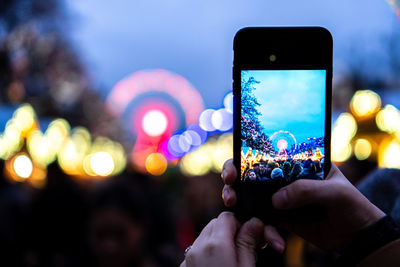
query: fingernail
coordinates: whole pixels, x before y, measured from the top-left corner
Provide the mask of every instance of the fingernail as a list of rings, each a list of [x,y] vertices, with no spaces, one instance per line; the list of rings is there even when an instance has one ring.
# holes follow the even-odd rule
[[[262,231],[264,226],[263,222],[259,219],[255,217],[254,217],[250,219],[251,230],[254,235],[258,235],[260,231],[261,232]]]
[[[280,243],[277,241],[273,241],[272,240],[271,245],[274,249],[280,253],[283,253],[284,249],[284,246]]]
[[[284,208],[288,206],[288,201],[287,190],[285,189],[279,191],[274,194],[272,200],[273,200],[273,204],[275,208]]]
[[[223,193],[223,199],[228,199],[229,197],[229,190],[226,188],[224,188]]]
[[[221,174],[221,178],[224,179],[225,179],[225,178],[227,174],[226,170],[224,169]]]

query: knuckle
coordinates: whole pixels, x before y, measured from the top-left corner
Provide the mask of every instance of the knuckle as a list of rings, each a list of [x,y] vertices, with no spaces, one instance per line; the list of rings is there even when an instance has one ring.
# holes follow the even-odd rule
[[[195,262],[196,257],[196,253],[192,248],[191,250],[187,252],[185,256],[185,260],[189,265],[194,262]]]
[[[274,236],[276,232],[275,228],[271,226],[265,226],[264,231],[266,237],[269,238]]]
[[[225,161],[223,165],[223,169],[226,169],[229,165],[233,164],[233,159],[229,159]]]
[[[215,240],[211,240],[205,244],[203,248],[205,257],[206,256],[211,256],[216,254],[219,252],[217,252],[220,246],[220,244]]]
[[[253,249],[255,248],[255,242],[250,238],[238,238],[236,242],[236,245],[239,247]]]
[[[289,199],[297,198],[297,196],[307,197],[311,195],[313,192],[309,186],[301,180],[299,180],[294,182],[292,187],[288,191],[288,195]]]
[[[228,211],[224,211],[217,217],[220,219],[231,219],[233,217],[233,213]]]
[[[217,222],[217,218],[213,218],[209,223],[209,225],[212,225],[216,223]]]

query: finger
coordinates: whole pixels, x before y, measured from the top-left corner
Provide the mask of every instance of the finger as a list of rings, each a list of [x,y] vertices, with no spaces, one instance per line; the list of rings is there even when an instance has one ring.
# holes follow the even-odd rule
[[[210,237],[213,230],[213,228],[217,220],[218,219],[214,218],[205,226],[198,237],[197,237],[192,246],[192,249],[197,246],[197,244],[202,242],[204,240],[209,238]]]
[[[223,168],[221,175],[221,179],[222,178],[224,183],[230,185],[232,185],[236,179],[237,177],[237,172],[235,167],[233,163],[233,159],[229,159],[224,163]]]
[[[333,184],[326,181],[321,181],[304,179],[300,179],[282,188],[272,196],[272,202],[274,207],[280,209],[292,209],[304,206],[310,204],[316,204],[321,205],[328,204],[336,199],[338,193]]]
[[[268,245],[272,247],[275,250],[280,253],[284,253],[283,252],[285,248],[285,242],[278,232],[275,227],[268,225],[264,227],[264,237]]]
[[[220,214],[217,219],[212,229],[212,231],[210,234],[210,238],[216,238],[214,239],[219,241],[223,240],[228,241],[233,243],[234,237],[236,233],[237,229],[239,225],[237,221],[232,212],[225,211]]]
[[[332,179],[343,178],[347,180],[347,179],[340,170],[334,163],[332,163],[331,168],[326,178],[327,180]]]
[[[255,248],[261,243],[263,235],[263,230],[264,226],[262,222],[257,218],[253,218],[244,224],[240,229],[238,234],[236,238],[237,254],[238,258],[239,266],[255,266],[256,260]]]
[[[230,207],[234,206],[236,203],[236,193],[234,189],[229,185],[225,185],[223,189],[222,196],[225,206]]]

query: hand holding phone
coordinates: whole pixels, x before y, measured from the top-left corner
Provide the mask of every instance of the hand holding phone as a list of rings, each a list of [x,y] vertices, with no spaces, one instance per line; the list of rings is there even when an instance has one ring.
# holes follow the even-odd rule
[[[333,251],[342,251],[360,232],[374,224],[386,214],[374,205],[351,184],[334,164],[331,169],[324,181],[320,181],[305,179],[301,179],[286,186],[272,195],[272,199],[273,205],[276,209],[289,211],[308,205],[314,205],[318,204],[325,208],[327,217],[321,218],[308,218],[307,222],[299,222],[295,220],[282,220],[279,224],[279,226],[297,234],[322,249]],[[233,185],[239,178],[232,160],[228,160],[224,165],[222,178],[225,185],[223,191],[223,197],[225,205],[229,207],[233,207],[238,204],[238,200],[236,192]],[[264,234],[267,243],[274,249],[279,252],[283,252],[286,243],[273,226],[269,225],[265,227]],[[307,217],[304,213],[296,214],[301,217]],[[265,213],[270,212],[265,209]]]

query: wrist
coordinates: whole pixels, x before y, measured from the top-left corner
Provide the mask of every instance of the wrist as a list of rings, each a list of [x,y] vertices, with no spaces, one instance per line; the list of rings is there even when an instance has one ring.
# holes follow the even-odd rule
[[[357,264],[363,259],[378,249],[395,240],[400,238],[400,230],[397,224],[393,220],[390,216],[386,215],[368,227],[360,231],[355,237],[341,252],[341,256],[337,262],[337,266],[352,266]]]

